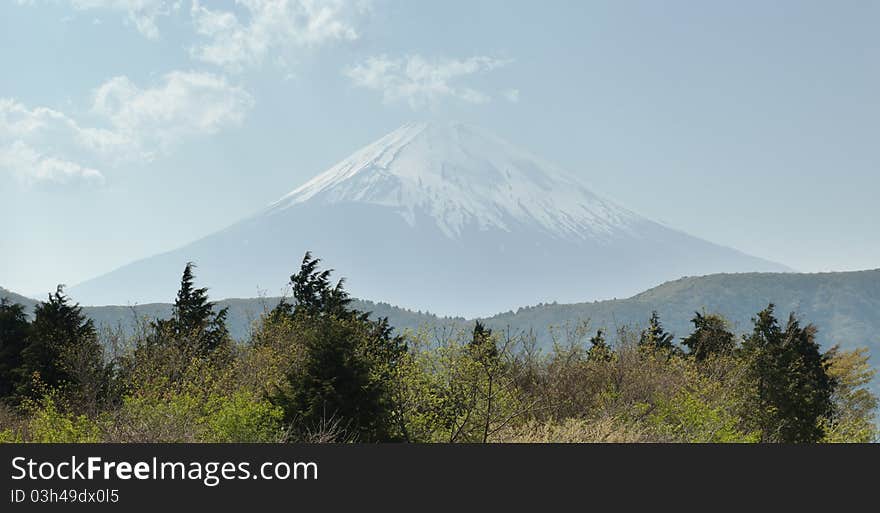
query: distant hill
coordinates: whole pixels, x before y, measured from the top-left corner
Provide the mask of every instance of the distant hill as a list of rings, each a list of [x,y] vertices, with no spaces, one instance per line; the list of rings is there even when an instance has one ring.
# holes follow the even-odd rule
[[[83,312],[94,321],[98,329],[108,329],[121,328],[127,333],[132,333],[138,322],[170,317],[173,305],[169,303],[150,303],[141,305],[121,306],[83,306]],[[227,324],[231,335],[238,340],[244,340],[248,338],[252,324],[265,312],[272,309],[280,301],[280,297],[264,297],[266,298],[227,299],[216,301],[216,309],[228,308]],[[413,311],[383,303],[355,299],[352,306],[358,310],[372,312],[374,317],[388,317],[392,325],[400,330],[428,325],[450,325],[455,324],[466,325],[468,321],[463,318],[439,317],[433,314]],[[0,286],[0,298],[5,297],[16,303],[24,305],[28,314],[32,316],[34,307],[39,301],[20,295]]]
[[[37,302],[36,300],[27,297],[13,292],[0,286],[0,299],[5,298],[9,299],[11,302],[20,304],[26,306],[29,313],[30,313],[33,307]]]
[[[665,283],[628,299],[572,304],[552,304],[529,307],[491,317],[488,322],[497,326],[508,325],[516,329],[540,328],[580,319],[589,319],[593,327],[613,330],[616,326],[644,324],[652,310],[657,310],[668,330],[681,337],[689,333],[693,326],[689,322],[695,311],[719,312],[729,319],[737,333],[750,332],[752,316],[772,302],[776,305],[780,319],[784,320],[791,311],[820,328],[819,337],[825,347],[836,342],[846,347],[870,346],[876,362],[880,352],[880,270],[854,272],[806,274],[773,273],[721,274],[699,277],[689,277]]]
[[[700,277],[690,277],[668,282],[627,299],[570,304],[545,304],[523,308],[484,319],[488,325],[498,329],[509,327],[513,330],[534,330],[543,346],[551,341],[546,328],[580,320],[591,320],[591,327],[611,330],[624,325],[638,326],[644,324],[652,310],[657,310],[666,328],[680,338],[692,330],[689,321],[695,311],[719,312],[729,319],[738,334],[750,331],[750,318],[770,302],[776,303],[780,320],[784,321],[790,311],[819,327],[819,341],[826,347],[838,343],[847,348],[865,346],[871,349],[874,366],[880,366],[880,269],[869,271],[809,274],[774,273],[719,274]],[[407,310],[384,303],[356,300],[355,307],[389,319],[392,325],[400,330],[428,325],[468,327],[471,321],[461,318],[451,318]],[[172,307],[168,304],[156,303],[131,307],[119,306],[84,307],[84,311],[100,326],[120,326],[129,331],[138,318],[168,317]],[[219,307],[229,307],[229,325],[232,335],[240,340],[246,338],[253,321],[276,304],[279,298],[258,298],[254,299],[230,299],[217,302]],[[0,289],[0,296],[6,295],[32,309],[34,300]]]

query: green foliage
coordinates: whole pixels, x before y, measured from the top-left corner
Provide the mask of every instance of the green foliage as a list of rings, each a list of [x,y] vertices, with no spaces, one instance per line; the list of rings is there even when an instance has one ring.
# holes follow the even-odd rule
[[[167,320],[158,320],[154,323],[156,344],[172,340],[192,354],[201,355],[214,351],[230,340],[226,324],[228,309],[224,308],[214,313],[214,304],[208,300],[207,288],[195,288],[193,269],[196,265],[189,261],[185,267],[181,280],[181,284],[172,311],[172,317]]]
[[[0,431],[0,443],[22,443],[23,441],[22,437],[11,429],[4,429]]]
[[[205,425],[205,431],[201,441],[217,443],[266,443],[283,441],[285,432],[282,426],[284,414],[282,409],[261,398],[256,398],[246,392],[237,391],[229,395],[215,395],[210,398],[207,404],[208,413],[201,422]]]
[[[157,443],[199,442],[230,443],[278,442],[283,440],[282,411],[263,398],[256,397],[252,391],[239,390],[229,393],[221,390],[221,385],[209,386],[207,392],[192,384],[182,387],[173,387],[161,382],[156,383],[125,396],[120,407],[104,425],[105,437],[112,441],[131,441]]]
[[[595,362],[607,362],[613,359],[614,355],[613,351],[606,341],[604,329],[598,329],[596,335],[589,340],[591,345],[588,354],[588,360]]]
[[[296,309],[308,315],[335,315],[339,317],[349,316],[351,312],[348,308],[351,300],[348,294],[343,288],[344,279],[340,279],[335,286],[331,286],[330,279],[333,270],[329,269],[322,271],[317,271],[321,260],[313,257],[310,252],[306,252],[299,272],[291,276],[290,280],[293,287],[293,294],[296,301]]]
[[[20,378],[16,370],[20,368],[22,364],[21,353],[26,346],[30,328],[23,306],[12,303],[5,297],[0,300],[0,397],[8,397],[14,392],[16,384]]]
[[[683,389],[668,399],[662,399],[656,403],[656,408],[649,414],[648,423],[662,438],[672,441],[690,443],[753,443],[759,441],[759,434],[755,432],[743,432],[740,427],[740,418],[736,415],[730,404],[715,404],[698,391]]]
[[[362,442],[395,440],[399,435],[396,426],[390,377],[394,375],[396,366],[406,347],[401,338],[392,336],[391,329],[386,320],[372,321],[367,315],[347,308],[349,298],[340,281],[332,287],[329,280],[330,271],[318,271],[319,260],[306,253],[299,272],[291,277],[296,305],[282,303],[269,314],[270,325],[284,320],[296,326],[296,344],[301,350],[301,360],[287,370],[285,383],[272,393],[272,402],[283,409],[286,422],[298,424],[308,431],[315,431],[331,422],[337,424]]]
[[[694,331],[682,340],[682,344],[689,349],[689,354],[699,361],[718,356],[726,356],[732,354],[736,346],[734,334],[729,331],[727,321],[718,314],[702,314],[695,311],[695,316],[691,321],[694,325]]]
[[[880,431],[875,421],[875,414],[879,401],[871,392],[869,385],[877,372],[868,363],[868,353],[866,349],[859,349],[852,351],[842,351],[836,346],[828,351],[828,375],[836,382],[832,398],[834,406],[834,415],[822,420],[825,433],[824,442],[857,442],[864,443],[877,442],[880,437]]]
[[[761,441],[796,442],[815,442],[823,439],[824,431],[821,419],[833,415],[832,393],[835,381],[826,373],[827,357],[821,353],[815,340],[816,328],[811,325],[801,328],[799,321],[791,315],[784,331],[779,325],[774,315],[774,305],[771,304],[754,319],[754,332],[743,341],[742,355],[749,372],[750,381],[743,414],[760,434]]]
[[[608,416],[593,419],[571,418],[543,421],[530,420],[523,423],[511,426],[499,432],[494,441],[506,443],[625,443],[656,442],[655,437],[646,427],[620,418]]]
[[[111,423],[108,427],[108,436],[112,441],[156,443],[182,443],[199,441],[201,433],[202,401],[201,393],[191,387],[176,389],[164,386],[160,381],[125,396]]]
[[[29,441],[37,443],[94,443],[100,441],[100,430],[96,422],[84,415],[76,415],[72,413],[63,411],[59,406],[59,401],[54,393],[49,392],[37,401],[28,401],[24,407],[29,411],[31,416],[27,428]]]
[[[358,435],[360,441],[374,441],[387,439],[390,430],[388,414],[384,401],[382,383],[373,379],[371,362],[363,356],[362,347],[369,334],[364,332],[364,326],[352,319],[340,319],[333,316],[307,320],[302,323],[298,338],[305,354],[303,363],[294,367],[287,373],[287,383],[272,396],[273,402],[285,411],[285,421],[290,423],[297,422],[309,429],[317,429],[324,423],[334,419],[342,423],[344,428]]]
[[[75,395],[80,407],[94,409],[107,387],[107,371],[103,357],[103,349],[97,339],[97,334],[92,321],[86,318],[78,304],[72,304],[63,293],[63,287],[59,286],[56,292],[48,297],[47,301],[38,304],[35,309],[35,315],[25,347],[22,351],[22,364],[16,371],[19,377],[17,393],[20,398],[37,398],[38,394],[34,387],[35,383],[53,389],[66,389]]]
[[[186,266],[175,306],[168,320],[145,324],[128,339],[107,342],[108,362],[93,326],[60,290],[37,308],[35,321],[28,323],[21,307],[0,301],[0,377],[13,376],[20,399],[0,402],[0,442],[284,442],[499,442],[875,442],[877,398],[868,386],[873,377],[866,350],[819,352],[815,329],[792,316],[783,328],[774,317],[773,305],[756,315],[753,331],[739,349],[724,317],[695,313],[692,333],[683,339],[687,354],[678,349],[655,311],[644,332],[620,326],[613,341],[603,329],[593,331],[587,322],[568,322],[550,330],[552,348],[542,352],[533,331],[493,330],[481,322],[451,328],[446,323],[396,337],[387,319],[373,319],[353,307],[341,280],[332,284],[330,271],[319,270],[319,260],[306,253],[299,272],[292,276],[293,301],[283,300],[256,322],[248,344],[234,344],[225,331],[224,311],[215,313],[204,288],[195,288],[191,264]],[[18,361],[15,347],[23,348]]]
[[[409,349],[399,367],[396,401],[402,413],[403,423],[406,427],[406,440],[414,442],[487,442],[496,433],[511,423],[521,419],[525,414],[520,391],[516,388],[509,344],[498,345],[498,336],[479,326],[469,334],[461,331],[435,344],[428,343],[428,333],[411,334]]]
[[[642,331],[639,341],[639,346],[645,350],[671,353],[675,348],[674,341],[674,335],[665,331],[660,320],[659,315],[657,311],[653,311],[650,317],[648,327]]]

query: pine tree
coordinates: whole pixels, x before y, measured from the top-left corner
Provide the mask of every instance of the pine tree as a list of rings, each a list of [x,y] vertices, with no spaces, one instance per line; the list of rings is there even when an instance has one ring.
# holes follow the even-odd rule
[[[833,414],[832,394],[836,383],[827,373],[829,361],[827,356],[821,352],[819,344],[816,340],[817,328],[811,324],[801,327],[797,318],[791,313],[785,332],[785,366],[789,380],[788,392],[779,406],[786,420],[780,433],[787,441],[800,442],[817,442],[824,437],[824,429],[821,423],[822,419]]]
[[[770,304],[767,309],[760,311],[752,321],[754,325],[752,334],[743,340],[742,351],[749,369],[751,389],[747,395],[747,401],[744,410],[744,417],[748,418],[760,434],[762,442],[773,441],[776,426],[781,422],[774,404],[778,401],[779,390],[784,390],[785,384],[779,365],[780,361],[782,332],[774,315],[774,305]]]
[[[391,391],[391,381],[394,377],[396,365],[407,349],[402,337],[394,336],[386,319],[370,320],[367,313],[348,308],[350,300],[341,280],[331,286],[330,271],[318,270],[319,260],[306,253],[299,272],[291,276],[295,304],[283,301],[268,315],[267,322],[276,322],[285,319],[297,327],[298,344],[303,350],[303,359],[288,372],[286,385],[272,395],[272,402],[284,409],[286,421],[300,426],[307,430],[316,430],[330,422],[336,423],[362,442],[397,440],[395,412]]]
[[[687,337],[682,340],[682,344],[688,348],[689,354],[699,362],[713,356],[731,355],[735,348],[735,335],[728,330],[727,321],[719,315],[713,314],[704,315],[695,311],[695,316],[691,321],[694,325],[694,331]]]
[[[22,364],[22,358],[21,354],[26,345],[30,329],[30,325],[28,321],[22,305],[12,303],[5,297],[0,300],[0,398],[9,397],[14,392],[18,377],[17,370]]]
[[[192,347],[196,354],[204,355],[212,352],[228,340],[228,331],[226,325],[226,320],[228,313],[228,308],[224,308],[214,313],[215,304],[209,301],[207,288],[196,288],[194,284],[195,276],[193,270],[196,265],[189,261],[185,267],[181,280],[181,284],[173,306],[171,319],[156,321],[155,326],[156,336],[160,340],[171,338],[179,345]]]
[[[817,330],[812,324],[802,328],[793,313],[783,331],[774,315],[774,304],[770,305],[753,319],[754,329],[751,335],[744,339],[741,353],[748,367],[751,386],[748,393],[744,414],[761,434],[761,441],[799,443],[820,441],[824,434],[822,419],[833,415],[832,395],[835,381],[827,374],[828,357],[821,353],[815,338]]]
[[[27,345],[22,351],[22,365],[19,370],[20,379],[18,393],[20,397],[34,397],[36,391],[33,387],[36,380],[41,386],[55,388],[88,387],[91,402],[103,387],[102,381],[107,374],[103,359],[103,350],[97,339],[97,334],[92,320],[86,318],[78,304],[71,304],[68,297],[63,294],[63,286],[59,285],[55,293],[49,295],[48,300],[37,305]]]
[[[351,299],[343,287],[344,279],[340,279],[335,286],[331,286],[330,279],[333,269],[329,269],[322,271],[317,270],[321,260],[317,258],[313,258],[310,252],[305,252],[300,271],[290,277],[294,296],[297,302],[295,308],[306,312],[312,315],[336,315],[341,317],[352,314],[348,309]]]
[[[496,361],[498,357],[498,348],[495,339],[492,335],[492,330],[487,328],[480,320],[476,321],[469,346],[471,353],[477,361],[486,362]]]
[[[614,354],[611,348],[606,342],[604,329],[598,329],[596,335],[590,338],[591,347],[589,349],[587,357],[589,361],[600,362],[612,361]]]
[[[653,311],[649,320],[648,328],[642,331],[639,342],[639,347],[653,351],[666,351],[671,353],[675,348],[673,343],[674,335],[665,331],[660,320],[657,311]]]

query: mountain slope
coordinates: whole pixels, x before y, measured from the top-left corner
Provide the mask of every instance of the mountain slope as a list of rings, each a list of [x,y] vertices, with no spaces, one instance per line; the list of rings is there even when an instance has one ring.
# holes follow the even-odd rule
[[[273,295],[281,290],[307,249],[351,277],[347,287],[358,297],[379,299],[412,308],[467,315],[487,315],[524,304],[631,296],[653,284],[683,276],[720,272],[783,271],[787,268],[688,235],[649,220],[594,194],[568,173],[480,129],[465,125],[411,124],[401,128],[358,152],[296,189],[251,218],[174,251],[138,261],[70,289],[84,305],[159,301],[174,296],[180,271],[188,260],[198,262],[200,282],[210,285],[214,297],[253,296],[263,289]]]
[[[784,322],[791,311],[819,327],[819,339],[826,347],[838,343],[846,347],[870,346],[876,362],[880,362],[880,269],[867,271],[811,274],[775,273],[722,274],[685,278],[668,282],[627,299],[587,303],[539,305],[493,316],[488,321],[495,326],[510,326],[516,329],[539,329],[576,320],[590,320],[593,327],[613,330],[619,326],[643,326],[652,310],[657,310],[666,328],[680,338],[692,330],[691,319],[695,311],[720,312],[731,321],[733,330],[744,334],[752,329],[750,319],[769,303],[775,303],[779,319]]]
[[[567,173],[476,127],[464,125],[435,125],[416,123],[404,126],[363,149],[290,193],[274,204],[268,212],[274,212],[311,201],[326,204],[358,202],[391,207],[413,227],[418,214],[422,213],[433,219],[443,234],[452,239],[459,237],[469,224],[481,230],[498,229],[509,232],[517,225],[529,226],[553,237],[602,240],[618,231],[627,231],[639,221],[638,216],[595,195]]]
[[[33,307],[37,302],[36,300],[30,298],[13,292],[0,286],[0,299],[7,298],[10,302],[20,304],[25,306],[29,313],[31,312]]]

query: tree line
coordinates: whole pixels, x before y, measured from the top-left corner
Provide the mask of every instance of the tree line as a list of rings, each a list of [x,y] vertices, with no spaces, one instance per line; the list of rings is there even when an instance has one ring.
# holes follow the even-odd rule
[[[429,327],[397,333],[388,322],[353,308],[343,280],[333,282],[331,270],[321,270],[320,261],[307,252],[298,271],[290,277],[291,295],[255,321],[248,341],[233,341],[226,328],[226,309],[216,309],[205,288],[195,287],[194,264],[186,264],[170,318],[143,320],[133,336],[118,330],[99,331],[60,287],[36,306],[31,320],[22,306],[3,299],[0,306],[0,441],[69,442],[601,442],[871,442],[879,435],[873,419],[878,402],[868,386],[873,376],[866,350],[844,351],[836,346],[824,352],[816,341],[816,328],[792,315],[781,323],[772,304],[754,316],[751,334],[735,336],[722,315],[696,311],[691,333],[677,341],[654,311],[643,330],[624,326],[611,333],[577,320],[550,328],[554,341],[551,348],[538,347],[534,333],[491,330],[478,320],[472,328]]]

